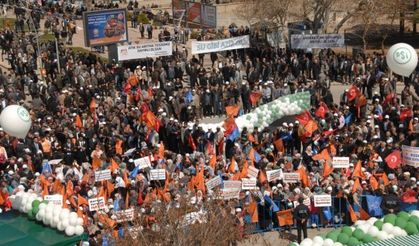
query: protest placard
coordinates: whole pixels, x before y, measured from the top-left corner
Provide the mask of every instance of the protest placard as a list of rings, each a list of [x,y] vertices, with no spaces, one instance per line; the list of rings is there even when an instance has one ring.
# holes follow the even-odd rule
[[[105,208],[105,202],[104,197],[99,197],[97,198],[93,198],[88,200],[89,208],[90,211],[97,211]]]
[[[350,160],[349,162],[349,157],[333,157],[332,162],[333,169],[334,168],[349,168]]]
[[[149,58],[165,56],[171,56],[173,50],[172,46],[172,42],[155,42],[151,43],[144,43],[132,45],[117,46],[118,52],[118,60],[120,61]]]
[[[252,166],[249,166],[247,172],[247,176],[250,178],[256,178],[258,177],[259,169],[256,168]]]
[[[238,190],[240,191],[242,186],[242,182],[240,181],[225,181],[223,182],[224,184],[223,189],[231,189]]]
[[[242,178],[242,190],[255,190],[257,186],[256,184],[257,180],[258,179],[252,178]]]
[[[95,171],[95,182],[97,182],[101,181],[108,180],[112,179],[111,175],[111,171],[109,169],[105,169],[107,170]]]
[[[164,169],[152,169],[154,170],[150,170],[150,180],[165,180],[166,178],[166,170]]]
[[[415,147],[403,145],[402,148],[402,159],[404,164],[412,166],[416,168],[419,167],[419,147]]]
[[[279,170],[272,170],[266,171],[267,178],[268,182],[269,182],[283,178],[282,177],[282,170],[278,169]]]
[[[332,200],[331,195],[315,195],[313,196],[314,200],[314,206],[317,207],[328,207],[332,206]]]
[[[222,180],[220,176],[217,176],[207,181],[206,184],[208,190],[211,190],[216,187],[222,184]]]
[[[241,190],[235,189],[222,189],[222,196],[224,200],[235,199],[239,199],[240,191]]]
[[[132,208],[130,209],[123,210],[121,211],[117,211],[115,212],[116,220],[119,223],[128,221],[132,221],[134,218],[134,209]]]
[[[48,203],[51,203],[55,205],[59,205],[62,206],[63,204],[63,196],[61,195],[46,195],[44,198],[44,200],[48,201]]]
[[[309,207],[311,206],[310,198],[308,197],[304,199],[303,204]],[[294,201],[293,203],[295,208],[296,207],[300,204],[299,203],[298,201]]]
[[[136,148],[132,148],[128,150],[124,153],[124,156],[130,156],[135,152]]]
[[[300,174],[298,173],[283,173],[283,182],[286,183],[295,183],[299,182],[300,178]]]
[[[151,166],[150,158],[148,157],[144,157],[142,158],[136,159],[134,160],[134,164],[135,166],[139,166],[140,169],[145,169],[143,168],[151,167]]]
[[[60,163],[63,159],[53,159],[55,160],[50,160],[47,162],[51,165],[56,165]]]

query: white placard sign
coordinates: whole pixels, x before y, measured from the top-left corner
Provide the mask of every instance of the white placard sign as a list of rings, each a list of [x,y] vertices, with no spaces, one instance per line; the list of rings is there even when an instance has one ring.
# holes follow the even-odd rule
[[[247,172],[247,176],[250,178],[255,178],[257,179],[259,171],[260,170],[252,166],[249,166]]]
[[[51,165],[55,165],[59,164],[62,160],[63,159],[53,159],[55,160],[51,160],[47,162]]]
[[[282,178],[283,174],[282,176],[282,170],[278,169],[276,170],[272,170],[266,171],[267,178],[268,182],[274,181]]]
[[[242,182],[240,181],[224,181],[223,184],[224,184],[223,189],[231,189],[238,190],[240,191],[242,186]]]
[[[95,182],[104,181],[104,180],[108,180],[112,179],[111,172],[109,169],[105,169],[107,170],[95,171]]]
[[[213,188],[218,186],[222,184],[222,180],[220,176],[217,176],[207,181],[206,184],[208,190],[212,190]]]
[[[150,170],[150,180],[165,180],[166,178],[166,170],[164,169],[152,169],[154,170]]]
[[[55,205],[59,205],[62,206],[63,204],[63,196],[61,195],[46,195],[44,198],[44,200],[48,201],[48,203],[51,203]]]
[[[132,148],[128,150],[124,153],[124,156],[129,156],[133,154],[135,152],[136,148]]]
[[[298,173],[283,173],[283,182],[286,183],[296,183],[300,181],[300,174]]]
[[[332,162],[333,169],[334,168],[349,168],[350,160],[349,162],[349,157],[333,157]]]
[[[309,207],[311,207],[311,202],[309,197],[308,197],[304,199],[303,204]],[[295,208],[296,207],[300,204],[299,203],[298,201],[294,201],[293,203]]]
[[[256,182],[257,184],[257,180],[254,178],[243,178],[241,179],[242,183],[242,190],[255,190],[257,187]]]
[[[192,54],[196,54],[207,53],[224,51],[229,50],[248,48],[250,47],[250,42],[249,35],[244,35],[246,36],[242,36],[225,39],[218,40],[204,41],[192,41]]]
[[[140,169],[145,169],[143,168],[151,167],[151,164],[150,159],[147,155],[147,157],[145,157],[137,159],[134,160],[134,164],[135,166],[139,166]]]
[[[132,208],[130,209],[124,210],[115,212],[116,220],[119,223],[127,221],[132,221],[134,218],[134,209]]]
[[[239,199],[240,191],[241,190],[233,189],[222,189],[222,196],[224,200],[235,199]]]
[[[317,207],[328,207],[332,206],[332,200],[331,195],[315,195],[313,196],[314,200],[314,206]]]
[[[156,42],[152,43],[148,43],[131,45],[118,46],[118,60],[121,61],[137,59],[151,58],[165,56],[171,56],[173,51],[172,42]]]
[[[104,197],[100,197],[96,198],[88,199],[89,209],[91,211],[97,211],[105,208],[105,202]]]
[[[416,168],[419,167],[419,147],[414,147],[403,145],[402,148],[402,159],[404,164],[412,166]]]
[[[291,35],[291,45],[292,49],[300,49],[321,48],[327,48],[344,47],[345,43],[345,40],[344,35],[340,34],[293,34],[295,35]]]

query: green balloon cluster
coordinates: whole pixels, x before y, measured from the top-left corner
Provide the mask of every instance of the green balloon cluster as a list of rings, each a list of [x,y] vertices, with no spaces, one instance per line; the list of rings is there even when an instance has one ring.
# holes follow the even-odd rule
[[[347,240],[347,245],[352,246],[360,245],[361,244],[358,239],[354,237],[350,237],[348,241]]]
[[[338,236],[337,241],[343,244],[343,245],[347,244],[350,237],[346,234],[344,233],[340,233]]]
[[[407,222],[408,217],[407,219],[403,216],[398,216],[395,222],[395,225],[401,228],[402,229],[403,229],[406,227],[408,220]]]
[[[352,235],[352,231],[351,227],[347,226],[344,226],[342,229],[342,233],[347,234],[345,235],[351,236]]]
[[[409,235],[414,235],[419,233],[418,228],[416,224],[412,222],[408,222],[405,227],[404,229],[407,233]]]
[[[362,240],[364,243],[370,243],[376,240],[375,239],[373,236],[372,236],[368,234],[366,234]]]
[[[395,225],[395,220],[396,222],[397,216],[394,214],[387,214],[389,215],[385,215],[384,218],[384,223],[389,223],[393,225]]]
[[[378,220],[374,223],[374,226],[378,228],[380,230],[382,230],[382,227],[384,223],[382,221]]]
[[[35,220],[36,218],[36,216],[39,211],[39,206],[41,203],[46,204],[48,204],[48,201],[45,200],[41,202],[42,201],[36,200],[35,199],[32,203],[32,209],[28,211],[27,215],[30,221],[31,220]]]
[[[362,240],[364,238],[365,234],[361,229],[356,229],[353,233],[353,237],[354,237],[359,240]]]

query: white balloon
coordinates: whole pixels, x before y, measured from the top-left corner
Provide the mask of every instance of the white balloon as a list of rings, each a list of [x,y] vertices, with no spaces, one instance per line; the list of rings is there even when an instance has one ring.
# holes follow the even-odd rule
[[[71,226],[76,226],[78,224],[77,219],[79,218],[71,217],[70,216],[69,223]]]
[[[332,246],[343,246],[342,243],[338,242],[336,242],[332,244],[334,245]]]
[[[57,227],[57,224],[54,219],[50,219],[52,220],[49,220],[49,223],[50,227],[55,228]]]
[[[400,227],[396,226],[395,225],[392,231],[392,234],[396,236],[401,236],[402,234],[402,229]]]
[[[367,222],[364,220],[359,220],[354,223],[355,226],[359,226],[364,224]]]
[[[65,229],[63,226],[61,221],[59,221],[59,223],[57,225],[57,229],[60,231],[64,231]]]
[[[391,46],[386,55],[386,60],[387,64],[392,71],[397,74],[408,77],[415,69],[418,63],[418,56],[414,48],[408,44],[404,43],[398,43],[392,46]]]
[[[41,221],[42,219],[39,214],[39,212],[38,212],[35,217],[37,221]]]
[[[388,235],[385,231],[381,231],[377,234],[377,238],[380,240],[386,240],[388,236]]]
[[[75,234],[78,236],[82,235],[84,231],[84,228],[82,226],[78,225],[75,227]]]
[[[368,234],[374,237],[376,237],[378,235],[379,231],[379,229],[377,227],[373,226],[371,227],[370,227],[367,233]]]
[[[39,203],[39,207],[40,211],[41,209],[45,209],[46,208],[46,204],[45,203],[41,203],[40,205]]]
[[[53,217],[52,221],[53,221],[57,226],[60,221],[61,221],[59,217]]]
[[[312,239],[308,238],[304,239],[300,244],[300,246],[311,246],[313,243]]]
[[[75,232],[75,228],[73,226],[69,226],[65,228],[65,232],[67,236],[73,236]]]
[[[62,225],[65,229],[66,228],[69,226],[69,220],[67,219],[63,219],[65,220],[61,220]]]
[[[69,216],[69,218],[76,218],[77,220],[78,216],[76,212],[71,212]]]
[[[392,224],[388,223],[384,223],[382,227],[382,231],[384,231],[389,234],[390,233],[391,233],[394,227]]]
[[[368,221],[370,224],[374,224],[378,219],[374,217],[370,217],[372,218],[368,219]]]
[[[387,237],[387,239],[391,239],[395,237],[393,234],[389,234]]]
[[[403,229],[400,236],[407,236],[407,232],[404,230]]]
[[[25,138],[30,129],[31,125],[31,118],[29,113],[24,107],[17,105],[10,105],[3,109],[0,115],[0,124],[4,131],[8,134],[15,137],[21,138]]]
[[[45,210],[41,209],[43,210],[39,210],[37,214],[38,216],[39,214],[39,216],[42,220],[45,216]]]
[[[322,246],[322,244],[316,243],[315,242],[310,246]]]
[[[313,238],[313,242],[318,244],[322,245],[324,241],[322,237],[318,236],[316,236]]]
[[[326,246],[333,246],[334,243],[332,239],[331,239],[328,238],[324,240],[323,245]]]
[[[25,207],[27,212],[31,210],[32,208],[32,204],[31,203],[27,203]]]
[[[77,218],[77,225],[83,226],[84,222],[82,218]]]
[[[44,225],[49,225],[49,221],[50,223],[49,219],[48,219],[44,216],[42,219]]]

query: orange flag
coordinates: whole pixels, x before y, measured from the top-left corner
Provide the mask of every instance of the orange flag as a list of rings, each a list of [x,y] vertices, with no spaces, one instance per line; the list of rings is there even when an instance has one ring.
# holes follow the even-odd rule
[[[110,164],[108,168],[111,170],[112,174],[115,170],[119,169],[119,166],[117,162],[112,158],[111,161],[111,166]]]
[[[196,183],[197,189],[198,189],[205,193],[205,183],[204,172],[204,168],[201,168],[201,169],[196,176],[197,177],[196,179]]]
[[[280,152],[284,153],[284,147],[282,139],[277,139],[279,140],[274,141],[274,145],[278,152]]]
[[[261,184],[265,184],[263,183],[267,182],[267,178],[265,172],[261,170],[260,169],[258,176],[258,180]]]
[[[362,166],[361,161],[358,161],[356,165],[355,166],[352,176],[353,177],[360,177],[358,178],[364,179],[366,178],[365,174],[362,173]]]
[[[248,173],[248,163],[246,159],[244,162],[244,163],[241,173],[241,178],[246,178]]]
[[[106,182],[106,189],[108,194],[111,194],[114,190],[114,184],[112,184],[108,179]]]
[[[216,156],[214,155],[212,155],[210,161],[209,160],[209,164],[215,171],[216,163]]]
[[[305,134],[306,135],[311,136],[317,129],[318,131],[318,127],[317,123],[313,120],[310,120],[307,124],[307,125],[304,126]]]
[[[357,178],[354,183],[352,190],[352,193],[354,193],[359,189],[357,188],[361,188],[361,184],[360,183],[359,178]]]
[[[252,147],[249,151],[248,156],[249,158],[252,162],[253,164],[255,162],[254,151],[254,150]]]
[[[330,166],[328,162],[326,162],[324,163],[323,176],[324,178],[328,177],[333,171],[334,169]]]
[[[164,159],[165,146],[164,146],[163,142],[160,142],[160,145],[158,151],[158,155],[160,159]]]
[[[72,181],[68,181],[67,183],[66,190],[66,195],[69,197],[74,194],[74,186]]]
[[[102,214],[98,213],[98,219],[105,227],[114,228],[116,226],[116,222],[108,217],[106,214]]]
[[[82,183],[87,184],[89,180],[89,174],[87,173],[83,175],[82,179]]]
[[[65,192],[65,191],[64,187],[59,179],[56,179],[53,186],[53,191],[57,194],[62,194],[62,196]]]
[[[284,210],[277,212],[277,215],[280,226],[291,225],[293,225],[294,224],[292,212],[292,209],[287,209],[289,210]]]
[[[258,220],[257,203],[256,202],[252,200],[249,204],[247,208],[249,215],[250,213],[251,218],[251,222],[253,223],[257,223],[258,221]]]
[[[95,98],[93,97],[90,102],[89,107],[90,111],[93,113],[95,110],[97,106],[97,104]]]
[[[92,162],[92,166],[93,170],[95,170],[101,167],[102,163],[100,159],[98,158],[93,158]]]
[[[387,186],[389,184],[389,180],[386,173],[383,173],[381,178],[382,178],[383,181],[385,186]]]
[[[374,190],[378,189],[379,187],[378,181],[376,179],[373,175],[371,175],[369,181],[372,188]]]
[[[356,222],[357,220],[357,216],[352,207],[349,203],[348,201],[347,205],[348,203],[348,209],[350,217],[352,222]]]
[[[240,106],[238,105],[233,105],[231,106],[227,106],[225,107],[226,113],[227,116],[229,117],[233,117],[237,116],[240,110]]]
[[[323,149],[319,154],[313,156],[312,159],[317,161],[319,160],[323,160],[327,161],[332,159],[331,158],[327,149]]]
[[[78,206],[84,205],[88,206],[88,202],[86,198],[82,197],[79,193],[78,195]]]
[[[228,169],[228,173],[235,173],[235,172],[237,169],[237,164],[234,158],[232,158],[231,162]]]
[[[129,181],[128,176],[126,170],[123,174],[123,179],[126,186],[127,188],[131,183]]]
[[[123,150],[122,146],[123,142],[122,140],[117,140],[115,144],[115,150],[116,154],[122,155],[123,154]]]
[[[303,166],[299,166],[301,167],[296,171],[300,174],[300,178],[302,183],[304,187],[310,187],[310,181],[308,177],[307,173],[304,167]]]
[[[75,126],[80,129],[81,128],[83,128],[83,124],[79,115],[77,114],[75,118]]]
[[[370,216],[361,206],[360,209],[360,216],[361,220],[367,220],[371,217]]]

